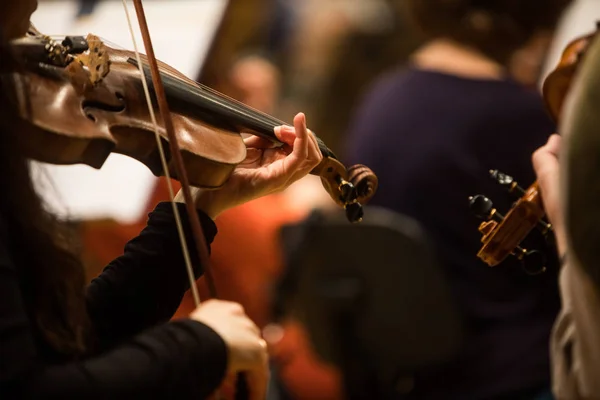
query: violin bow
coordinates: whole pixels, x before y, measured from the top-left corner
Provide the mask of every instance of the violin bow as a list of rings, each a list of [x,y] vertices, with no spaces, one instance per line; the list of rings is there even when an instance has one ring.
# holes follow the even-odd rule
[[[188,178],[174,128],[163,84],[154,51],[144,10],[141,0],[133,0],[136,13],[150,71],[158,106],[168,138],[173,163],[181,188],[195,244],[204,273],[211,299],[218,297],[206,240],[198,215]],[[167,184],[187,271],[190,286],[196,308],[201,304],[195,275],[192,267],[182,222],[176,203],[168,166],[160,135],[159,130],[143,68],[143,64],[137,46],[128,7],[127,0],[122,0],[136,56],[147,103]],[[247,383],[244,376],[240,373],[237,380],[236,399],[246,399],[248,395]]]

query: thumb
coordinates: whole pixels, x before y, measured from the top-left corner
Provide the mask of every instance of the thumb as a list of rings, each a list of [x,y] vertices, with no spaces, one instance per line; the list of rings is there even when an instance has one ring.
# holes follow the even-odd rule
[[[552,134],[554,135],[551,135],[545,147],[547,147],[547,151],[550,153],[554,155],[558,158],[559,154],[562,144],[562,138],[561,136],[557,134]]]
[[[558,171],[558,156],[561,144],[561,137],[558,135],[552,135],[546,144],[535,151],[532,156],[532,163],[538,179],[543,175],[557,173]]]

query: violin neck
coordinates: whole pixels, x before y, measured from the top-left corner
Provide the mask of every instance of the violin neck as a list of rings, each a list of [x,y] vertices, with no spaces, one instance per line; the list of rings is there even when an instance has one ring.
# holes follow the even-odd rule
[[[279,145],[282,144],[274,133],[274,128],[281,125],[289,125],[284,122],[234,100],[209,88],[198,85],[192,85],[167,73],[161,72],[161,78],[164,84],[167,99],[173,110],[194,116],[214,125],[229,130],[254,134]],[[333,152],[315,135],[321,152],[324,157],[337,158]],[[144,63],[144,75],[154,100],[154,89],[149,67]],[[127,61],[137,67],[137,61],[131,58]]]

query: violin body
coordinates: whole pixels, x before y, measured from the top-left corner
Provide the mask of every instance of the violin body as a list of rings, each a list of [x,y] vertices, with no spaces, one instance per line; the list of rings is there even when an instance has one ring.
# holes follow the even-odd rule
[[[155,176],[165,175],[155,134],[155,125],[146,100],[144,85],[135,53],[106,46],[99,37],[90,34],[86,37],[67,37],[59,44],[32,27],[28,35],[13,42],[12,46],[23,66],[20,71],[12,74],[18,94],[16,100],[22,123],[21,129],[35,139],[25,142],[27,154],[33,159],[58,165],[83,164],[99,169],[111,153],[119,153],[134,158],[147,166]],[[217,189],[226,183],[234,170],[246,157],[246,147],[241,134],[247,133],[263,137],[277,145],[281,144],[274,134],[274,128],[285,123],[226,97],[189,79],[165,63],[158,62],[170,108],[170,116],[190,185],[210,189]],[[336,203],[345,208],[349,219],[354,222],[362,220],[362,207],[375,193],[378,183],[376,175],[366,167],[359,165],[347,169],[317,137],[323,160],[311,173],[320,176],[324,187]],[[170,177],[178,179],[177,171],[168,153],[169,136],[161,119],[146,57],[140,56],[145,80],[150,96],[163,148],[167,153],[167,162]]]
[[[582,59],[596,33],[593,33],[571,41],[565,48],[561,56],[561,58],[557,66],[547,77],[544,81],[542,88],[543,97],[547,108],[554,121],[558,122],[558,118],[561,114],[563,104]]]
[[[533,268],[526,265],[526,270],[540,272],[545,270],[545,257],[537,250],[529,251],[520,247],[521,243],[528,237],[532,230],[537,229],[549,240],[553,227],[544,220],[545,214],[543,203],[536,181],[526,190],[519,188],[512,178],[495,171],[491,171],[492,176],[502,185],[508,186],[509,192],[518,194],[519,198],[505,216],[501,216],[493,207],[490,200],[481,195],[470,198],[471,207],[475,213],[485,221],[479,225],[479,230],[482,235],[482,246],[477,256],[488,265],[493,267],[499,264],[512,254],[527,264],[526,259],[530,257],[539,265]],[[545,79],[542,90],[545,105],[550,115],[556,123],[560,122],[564,103],[587,50],[596,35],[597,31],[572,41],[567,45],[556,68]],[[600,29],[600,23],[596,28]]]
[[[154,132],[137,66],[130,61],[136,58],[132,52],[110,48],[91,35],[86,40],[94,57],[87,57],[88,69],[98,73],[94,74],[84,69],[78,61],[73,61],[66,67],[38,64],[38,70],[28,70],[15,76],[19,86],[24,92],[19,106],[24,122],[35,139],[27,150],[32,158],[54,164],[85,164],[99,169],[111,153],[119,153],[133,158],[143,163],[157,176],[163,175],[161,163]],[[225,183],[234,169],[246,157],[246,148],[240,133],[226,130],[209,124],[198,117],[173,110],[172,117],[191,184],[198,187],[217,188]],[[168,139],[164,129],[159,122],[161,138],[167,143]],[[171,176],[177,178],[175,168],[170,169]],[[174,76],[178,73],[164,65]],[[156,115],[160,115],[156,107]]]

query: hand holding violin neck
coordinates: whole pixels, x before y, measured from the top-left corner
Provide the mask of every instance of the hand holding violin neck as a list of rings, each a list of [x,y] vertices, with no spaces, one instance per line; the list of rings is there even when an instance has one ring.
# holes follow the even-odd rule
[[[224,129],[256,135],[277,144],[282,144],[273,132],[275,127],[288,124],[269,115],[261,112],[198,83],[186,79],[184,80],[171,74],[161,72],[162,78],[165,83],[166,93],[173,110],[193,115]],[[335,202],[346,210],[348,219],[353,222],[359,222],[362,218],[362,204],[366,204],[374,195],[378,185],[377,176],[365,166],[357,165],[348,170],[340,163],[335,155],[320,138],[312,133],[315,137],[320,150],[323,156],[323,160],[318,167],[313,170],[311,174],[320,176],[325,188]],[[129,58],[127,62],[137,66],[136,60]],[[153,83],[147,79],[151,88]],[[144,65],[143,69],[148,69],[148,65]]]

